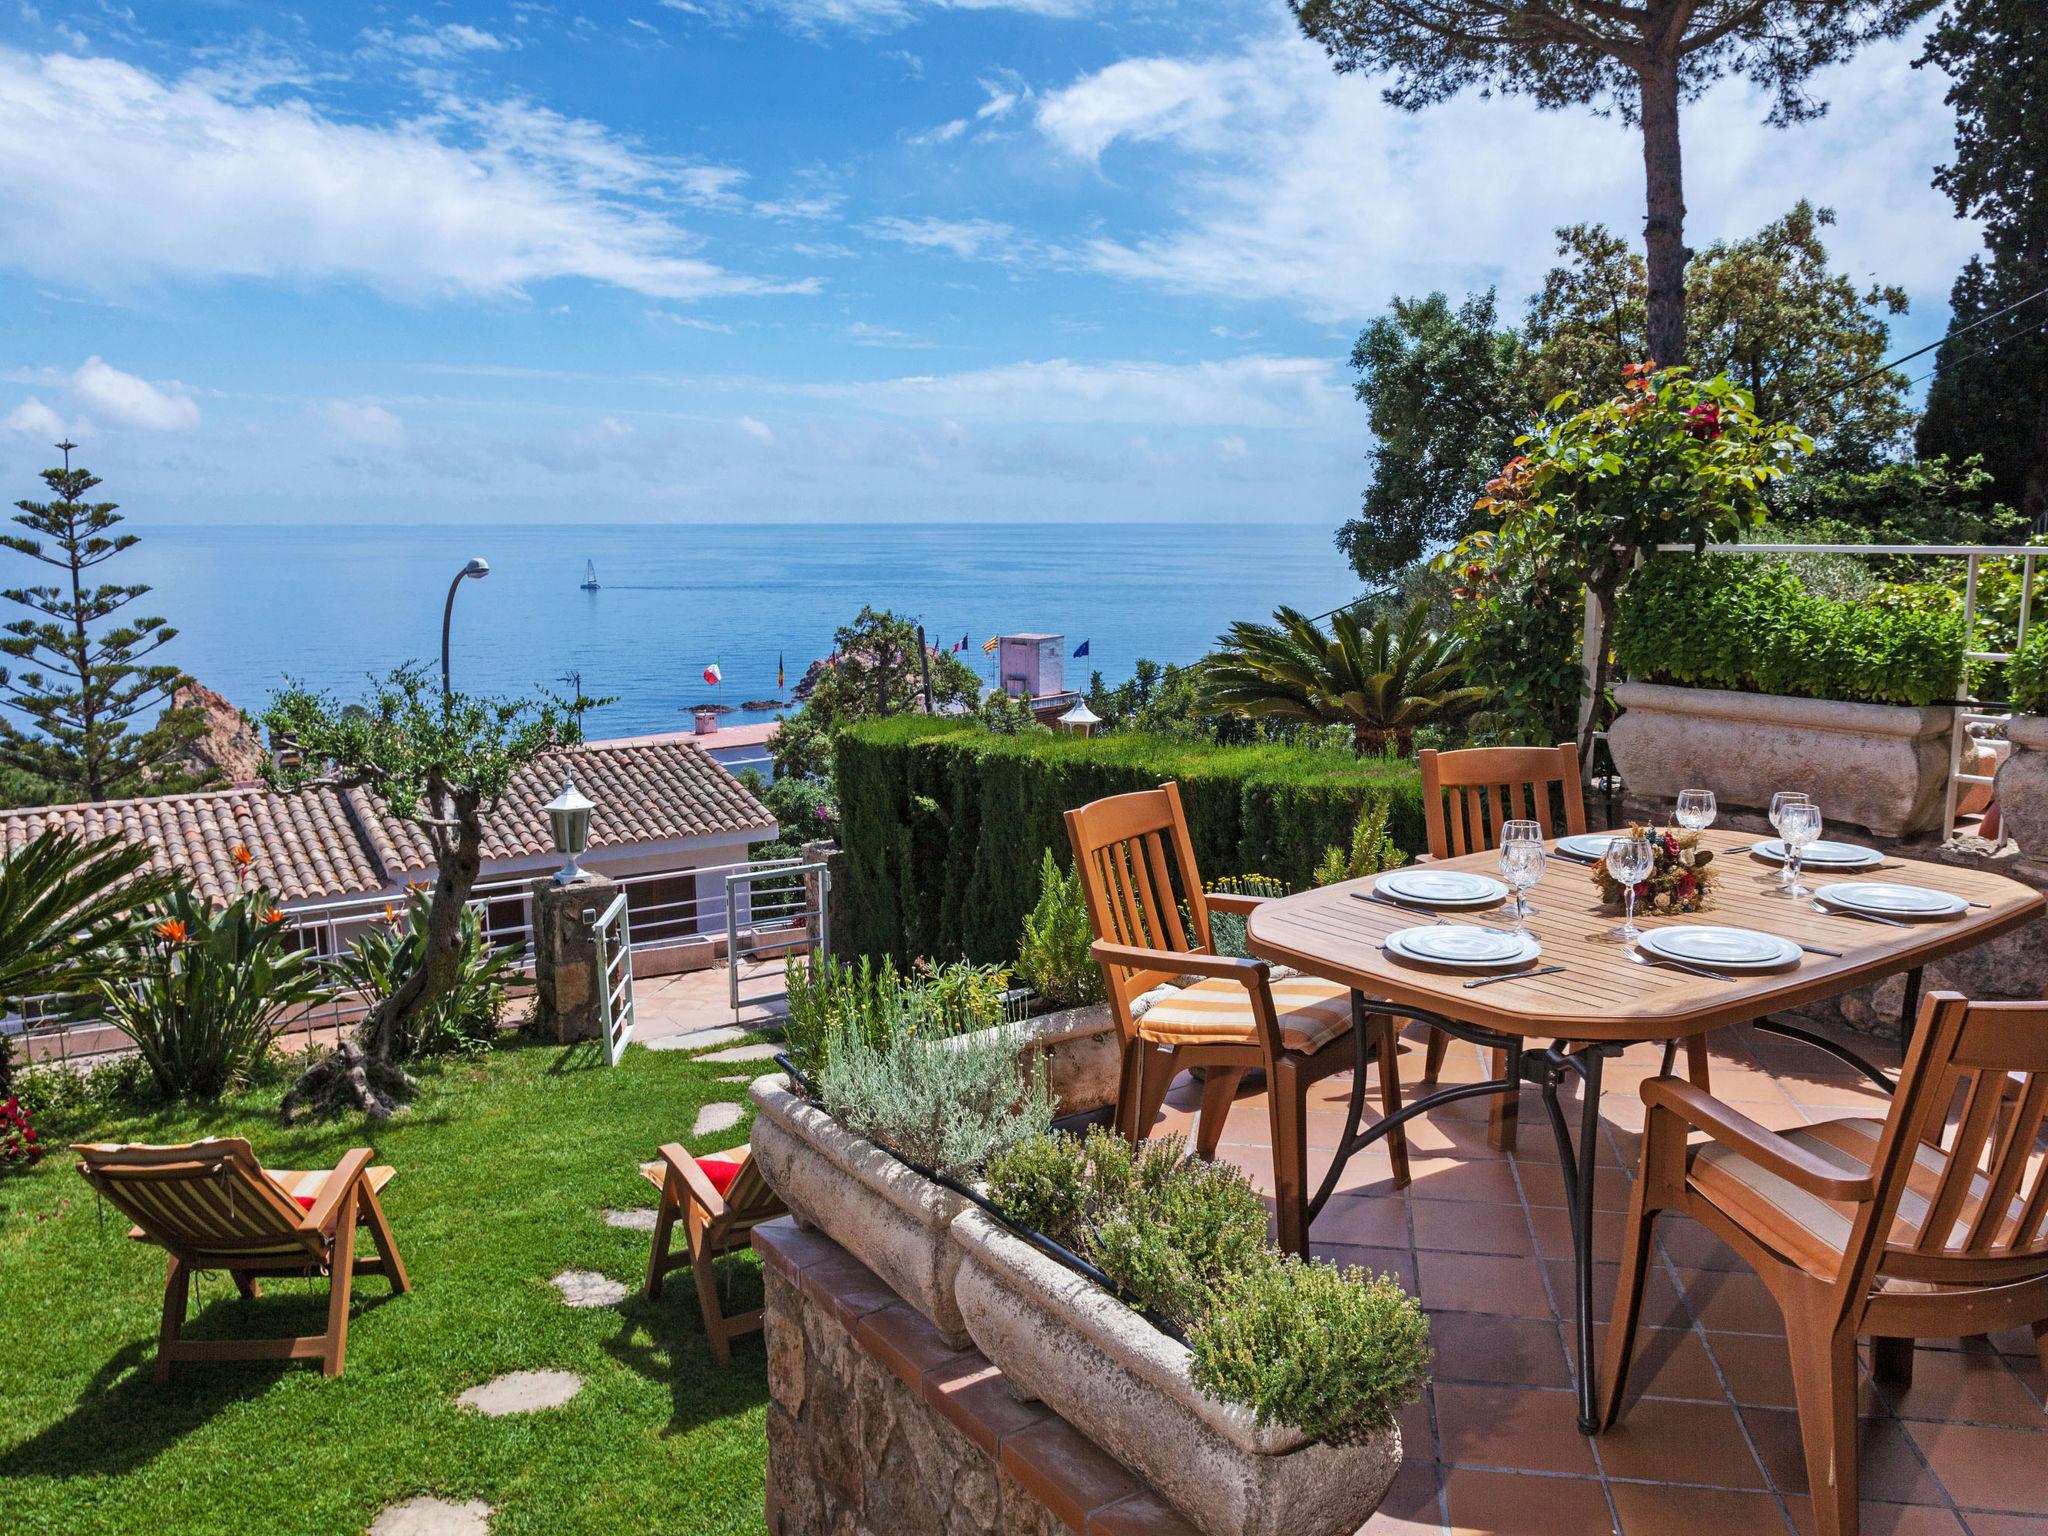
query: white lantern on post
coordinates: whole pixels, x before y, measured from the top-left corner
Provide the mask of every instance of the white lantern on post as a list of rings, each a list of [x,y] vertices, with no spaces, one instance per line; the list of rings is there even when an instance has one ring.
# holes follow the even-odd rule
[[[559,796],[544,807],[550,821],[555,850],[567,856],[568,861],[555,877],[557,883],[567,885],[583,876],[577,859],[588,847],[589,830],[594,804],[576,789],[572,776],[565,776],[565,785]]]

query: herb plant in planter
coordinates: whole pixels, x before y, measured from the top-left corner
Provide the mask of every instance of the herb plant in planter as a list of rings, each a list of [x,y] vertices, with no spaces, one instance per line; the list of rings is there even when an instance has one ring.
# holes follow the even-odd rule
[[[1138,1147],[1098,1128],[1083,1141],[1062,1133],[1033,1139],[989,1160],[988,1194],[1004,1223],[971,1208],[955,1222],[954,1235],[964,1253],[957,1286],[963,1318],[976,1346],[1019,1387],[1040,1399],[1146,1481],[1208,1536],[1349,1536],[1380,1503],[1401,1459],[1395,1412],[1421,1392],[1428,1360],[1427,1325],[1419,1306],[1390,1279],[1281,1256],[1266,1243],[1267,1208],[1241,1173],[1225,1165],[1186,1161],[1178,1138],[1157,1138]],[[1118,1295],[1055,1258],[1021,1232],[1039,1234],[1100,1271]]]
[[[988,1158],[1047,1129],[1052,1111],[1043,1071],[1001,1027],[950,1034],[947,1022],[961,1017],[960,993],[915,980],[892,999],[877,1000],[870,986],[860,994],[859,1011],[829,1023],[816,1043],[812,1098],[779,1074],[762,1077],[749,1090],[758,1111],[751,1136],[753,1161],[800,1222],[824,1230],[958,1346],[967,1340],[953,1292],[959,1257],[947,1229],[967,1201],[940,1181],[973,1178]]]

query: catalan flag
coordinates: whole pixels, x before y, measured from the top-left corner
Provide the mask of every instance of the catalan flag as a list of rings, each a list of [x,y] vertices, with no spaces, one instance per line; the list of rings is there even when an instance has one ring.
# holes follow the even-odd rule
[[[984,654],[993,654],[998,648],[1000,640],[998,635],[987,640],[982,647]]]
[[[783,655],[779,652],[778,657],[777,692],[782,691],[785,686],[785,672]]]

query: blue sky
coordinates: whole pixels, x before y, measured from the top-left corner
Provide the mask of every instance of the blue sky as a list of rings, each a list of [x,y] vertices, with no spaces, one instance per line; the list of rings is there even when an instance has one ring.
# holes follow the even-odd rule
[[[1556,225],[1590,218],[1637,230],[1642,196],[1638,142],[1617,123],[1469,96],[1415,115],[1385,107],[1369,79],[1335,77],[1274,0],[652,0],[400,6],[0,1],[0,471],[9,497],[28,493],[62,431],[131,509],[182,521],[1212,518],[1340,521],[1356,504],[1367,440],[1345,359],[1356,330],[1394,294],[1498,285],[1510,313],[1539,283]],[[1804,195],[1837,207],[1839,264],[1909,289],[1899,347],[1938,335],[1952,275],[1977,242],[1927,182],[1952,133],[1941,76],[1908,68],[1914,44],[1879,47],[1817,81],[1829,117],[1786,133],[1763,126],[1766,104],[1739,85],[1721,85],[1687,112],[1690,241],[1747,234]]]

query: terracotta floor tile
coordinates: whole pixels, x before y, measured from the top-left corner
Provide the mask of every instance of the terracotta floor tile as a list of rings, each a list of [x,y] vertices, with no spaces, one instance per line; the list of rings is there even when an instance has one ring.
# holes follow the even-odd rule
[[[1148,1492],[1141,1492],[1121,1500],[1095,1513],[1086,1527],[1087,1536],[1197,1536],[1196,1528],[1163,1500]]]
[[[1703,1327],[1713,1332],[1783,1334],[1782,1314],[1761,1281],[1750,1271],[1679,1270],[1679,1278],[1689,1305]]]
[[[1073,1530],[1085,1530],[1089,1514],[1138,1490],[1134,1478],[1078,1431],[1056,1417],[1008,1436],[1001,1445],[1001,1468]]]
[[[1738,1255],[1711,1232],[1690,1217],[1678,1214],[1666,1214],[1659,1217],[1654,1230],[1657,1239],[1672,1262],[1682,1268],[1740,1271],[1750,1268]]]
[[[1344,1267],[1360,1267],[1373,1274],[1391,1274],[1403,1288],[1412,1294],[1418,1291],[1414,1255],[1406,1248],[1378,1248],[1335,1243],[1327,1244],[1312,1244],[1317,1253]]]
[[[1789,1352],[1783,1337],[1709,1332],[1706,1337],[1709,1350],[1720,1365],[1733,1400],[1745,1406],[1792,1408],[1795,1404]]]
[[[1693,1320],[1669,1271],[1663,1265],[1653,1265],[1647,1270],[1641,1321],[1646,1326],[1687,1328]],[[1595,1262],[1591,1276],[1594,1322],[1605,1322],[1610,1315],[1618,1274],[1618,1264]],[[1574,1268],[1570,1260],[1545,1260],[1545,1268],[1565,1321],[1572,1321]]]
[[[1313,1240],[1367,1247],[1407,1247],[1410,1243],[1407,1202],[1401,1197],[1375,1198],[1334,1194],[1313,1223]]]
[[[1530,1206],[1529,1215],[1535,1230],[1538,1251],[1543,1258],[1570,1258],[1574,1250],[1574,1240],[1567,1212],[1560,1207]],[[1626,1217],[1624,1212],[1595,1209],[1592,1226],[1593,1250],[1596,1259],[1612,1262],[1618,1260]]]
[[[1449,1530],[1456,1536],[1589,1536],[1613,1530],[1611,1514],[1602,1485],[1591,1479],[1532,1476],[1454,1468],[1447,1473],[1445,1490],[1450,1516]]]
[[[1896,1420],[1861,1420],[1860,1461],[1860,1494],[1870,1501],[1927,1505],[1945,1504],[1940,1486],[1926,1468],[1903,1428]],[[1805,1494],[1808,1487],[1797,1416],[1790,1410],[1744,1409],[1741,1414],[1775,1487],[1784,1494]]]
[[[1446,1463],[1509,1470],[1595,1475],[1592,1449],[1577,1429],[1575,1401],[1569,1392],[1452,1384],[1434,1387],[1441,1457]]]
[[[1535,1249],[1527,1215],[1521,1203],[1502,1204],[1431,1200],[1415,1202],[1414,1241],[1416,1248],[1474,1254],[1533,1256]]]
[[[972,1352],[952,1349],[932,1324],[908,1306],[898,1305],[867,1313],[853,1329],[855,1338],[903,1381],[919,1389],[926,1374],[958,1363]]]
[[[2031,1356],[2038,1360],[2038,1347],[2030,1331],[2024,1327],[2001,1331],[1990,1336],[1990,1344],[2000,1352],[2010,1355]]]
[[[1973,1536],[2048,1536],[2048,1517],[2034,1517],[2017,1515],[1968,1512],[1963,1518]]]
[[[1523,1155],[1517,1162],[1524,1192],[1530,1205],[1563,1207],[1565,1203],[1563,1174],[1554,1156],[1548,1157]],[[1619,1169],[1603,1168],[1595,1181],[1594,1209],[1619,1212],[1627,1210],[1630,1198],[1630,1181]]]
[[[1916,1349],[1912,1383],[1908,1388],[1889,1381],[1878,1381],[1877,1390],[1901,1418],[1915,1420],[1959,1420],[1973,1423],[2032,1429],[2048,1429],[2048,1418],[2030,1390],[2003,1357],[1993,1353]]]
[[[1631,1400],[1643,1397],[1662,1397],[1725,1404],[1728,1400],[1714,1362],[1697,1330],[1640,1326],[1630,1369],[1628,1393]],[[1604,1358],[1607,1324],[1595,1323],[1595,1366]],[[1562,1329],[1568,1358],[1573,1351],[1574,1329]]]
[[[1462,1201],[1510,1204],[1521,1202],[1521,1192],[1513,1168],[1505,1158],[1485,1161],[1446,1162],[1412,1167],[1413,1181],[1408,1193],[1413,1200]]]
[[[1401,1433],[1403,1460],[1434,1463],[1438,1458],[1436,1434],[1433,1425],[1433,1388],[1427,1388],[1418,1399],[1397,1411],[1396,1420]]]
[[[1763,1536],[1787,1531],[1786,1515],[1777,1498],[1767,1493],[1619,1482],[1611,1484],[1610,1490],[1624,1536],[1698,1536],[1710,1532]]]
[[[1497,1314],[1524,1318],[1549,1319],[1554,1314],[1544,1288],[1542,1269],[1535,1259],[1490,1255],[1419,1252],[1416,1257],[1421,1299],[1431,1309]]]
[[[1860,1505],[1861,1536],[1964,1536],[1965,1528],[1960,1517],[1948,1508],[1875,1502],[1865,1500]],[[1809,1498],[1787,1496],[1786,1503],[1796,1530],[1803,1536],[1810,1536],[1814,1529],[1812,1506]]]
[[[1523,1319],[1458,1311],[1442,1311],[1431,1314],[1431,1341],[1436,1353],[1433,1374],[1437,1380],[1534,1387],[1569,1387],[1571,1381],[1558,1325],[1550,1320]]]
[[[1039,1404],[1021,1402],[1012,1394],[997,1368],[968,1356],[949,1367],[943,1367],[926,1376],[922,1396],[957,1429],[990,1455],[996,1454],[1002,1438],[1045,1420],[1050,1412]]]
[[[1596,1439],[1602,1467],[1609,1477],[1623,1480],[1687,1482],[1737,1489],[1764,1489],[1769,1486],[1735,1409],[1724,1402],[1706,1403],[1643,1397],[1628,1404],[1619,1422]]]
[[[1904,1428],[1958,1507],[2029,1514],[2048,1514],[2048,1430],[2027,1430],[1913,1422]]]
[[[1356,1536],[1441,1536],[1443,1529],[1436,1466],[1410,1461],[1401,1467],[1381,1506]]]

